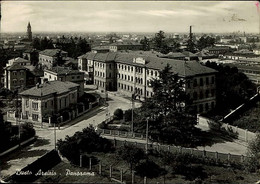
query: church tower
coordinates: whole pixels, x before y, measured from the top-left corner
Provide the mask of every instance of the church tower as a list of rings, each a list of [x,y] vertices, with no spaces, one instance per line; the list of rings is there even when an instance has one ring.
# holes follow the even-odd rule
[[[32,41],[32,34],[30,22],[29,21],[27,28],[27,32],[28,40],[31,41]]]

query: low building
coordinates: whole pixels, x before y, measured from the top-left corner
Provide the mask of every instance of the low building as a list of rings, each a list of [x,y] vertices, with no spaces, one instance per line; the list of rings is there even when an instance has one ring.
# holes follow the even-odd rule
[[[83,95],[84,93],[84,73],[77,70],[74,70],[67,67],[63,67],[57,66],[58,67],[54,67],[51,69],[46,69],[44,70],[44,74],[43,79],[45,79],[49,81],[56,81],[54,80],[63,81],[67,81],[75,83],[79,85],[79,89],[78,94],[79,97]]]
[[[57,66],[59,61],[63,61],[68,55],[68,53],[59,49],[46,49],[46,50],[39,52],[39,64],[41,64],[43,68],[47,68],[50,69],[55,66]]]
[[[35,123],[41,123],[45,120],[57,113],[77,103],[78,95],[78,89],[79,85],[78,84],[66,81],[67,82],[57,81],[49,81],[42,84],[29,89],[18,94],[21,96],[22,102],[22,109],[21,120],[23,121]]]

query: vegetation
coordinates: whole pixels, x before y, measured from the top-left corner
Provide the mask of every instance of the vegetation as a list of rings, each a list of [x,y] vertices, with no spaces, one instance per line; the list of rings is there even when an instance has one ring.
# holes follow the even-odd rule
[[[218,73],[216,77],[216,85],[218,86],[216,94],[217,104],[216,108],[217,109],[213,110],[219,114],[226,114],[230,112],[230,109],[234,109],[248,100],[256,93],[256,86],[250,81],[246,75],[238,71],[239,70],[235,67],[231,67],[227,66],[219,65],[213,62],[208,62],[207,61],[206,66],[214,69],[218,71]]]
[[[48,37],[44,37],[43,39],[38,38],[34,38],[32,42],[33,48],[37,49],[38,50],[52,49],[54,48],[53,43],[53,41],[52,40],[47,38]]]
[[[114,112],[114,118],[117,120],[122,120],[124,115],[123,112],[123,110],[121,109],[116,109]]]
[[[138,148],[134,146],[131,146],[125,145],[121,147],[117,150],[117,152],[118,156],[122,158],[124,160],[129,164],[131,170],[136,168],[137,164],[139,164],[141,160],[145,158],[145,155],[143,149]]]
[[[188,145],[192,144],[193,134],[195,128],[196,122],[196,117],[188,113],[187,104],[189,100],[183,88],[184,82],[178,75],[174,74],[170,71],[171,67],[167,66],[164,70],[160,72],[159,79],[154,80],[151,82],[153,89],[154,93],[153,97],[146,100],[146,101],[139,110],[139,113],[137,117],[135,117],[135,121],[140,121],[136,126],[135,124],[135,129],[145,133],[146,127],[146,119],[149,119],[149,134],[151,139],[155,141],[179,145]]]
[[[20,139],[19,136],[19,129],[18,125],[16,126],[12,126],[11,123],[2,121],[2,115],[0,115],[0,143],[1,147],[0,148],[0,152],[2,152],[18,144],[23,141],[32,137],[35,136],[35,130],[33,129],[33,125],[30,123],[26,123],[21,125],[20,128]]]
[[[246,167],[248,171],[254,172],[258,171],[259,173],[260,169],[260,136],[259,132],[256,136],[256,139],[250,142],[248,147],[248,151],[247,155],[249,158],[246,164]]]
[[[203,36],[198,40],[197,44],[197,48],[200,50],[201,50],[207,47],[211,47],[214,46],[216,40],[213,38],[209,36]]]
[[[79,157],[81,153],[103,152],[105,153],[113,150],[113,148],[112,143],[108,140],[104,138],[103,138],[98,134],[95,131],[93,127],[84,128],[82,132],[77,132],[72,136],[66,136],[65,140],[64,141],[60,140],[58,140],[57,146],[63,156],[64,156],[73,163],[75,164],[79,164]]]

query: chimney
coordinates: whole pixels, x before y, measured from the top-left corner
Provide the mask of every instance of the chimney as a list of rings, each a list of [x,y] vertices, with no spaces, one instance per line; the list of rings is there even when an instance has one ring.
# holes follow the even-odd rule
[[[190,39],[192,39],[192,26],[190,26]]]

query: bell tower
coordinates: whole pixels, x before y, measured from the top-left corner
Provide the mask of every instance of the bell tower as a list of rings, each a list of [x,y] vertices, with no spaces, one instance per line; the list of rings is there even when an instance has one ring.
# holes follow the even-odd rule
[[[28,40],[31,41],[32,41],[32,34],[30,22],[29,21],[27,28],[27,32]]]

